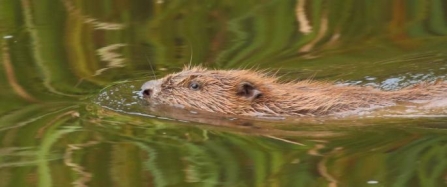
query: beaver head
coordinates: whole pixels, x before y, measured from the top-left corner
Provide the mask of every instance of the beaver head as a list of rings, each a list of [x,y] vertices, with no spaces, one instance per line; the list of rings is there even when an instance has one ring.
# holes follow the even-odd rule
[[[276,80],[265,75],[245,70],[230,70],[226,71],[218,70],[208,70],[198,67],[193,68],[186,68],[182,71],[178,73],[168,75],[161,79],[148,81],[141,87],[143,96],[149,103],[156,104],[165,104],[207,111],[212,112],[216,112],[228,114],[242,114],[255,112],[252,107],[253,103],[262,102],[265,91],[269,89],[265,85],[272,83]],[[261,79],[264,84],[260,84]]]

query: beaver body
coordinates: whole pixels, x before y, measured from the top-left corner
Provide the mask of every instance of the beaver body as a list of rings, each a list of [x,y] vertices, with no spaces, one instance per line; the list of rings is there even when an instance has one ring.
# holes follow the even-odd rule
[[[371,110],[395,105],[399,102],[414,102],[447,97],[447,84],[443,82],[431,84],[422,84],[396,91],[384,91],[368,87],[354,86],[343,86],[325,82],[309,81],[288,82],[282,83],[276,78],[265,74],[247,70],[209,70],[199,67],[187,68],[180,72],[168,75],[163,78],[146,82],[142,87],[144,97],[149,103],[158,104],[165,104],[217,113],[248,116],[322,116],[362,110]]]

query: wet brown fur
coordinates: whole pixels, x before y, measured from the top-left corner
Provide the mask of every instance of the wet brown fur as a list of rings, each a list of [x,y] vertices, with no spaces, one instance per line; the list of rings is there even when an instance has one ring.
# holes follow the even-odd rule
[[[142,89],[151,89],[151,96],[145,99],[151,103],[157,103],[181,106],[192,109],[198,109],[210,112],[250,116],[266,115],[281,116],[320,116],[360,110],[370,110],[382,107],[392,106],[401,101],[429,100],[435,97],[447,97],[447,84],[443,82],[431,84],[422,84],[396,91],[383,91],[367,87],[355,86],[342,86],[331,83],[314,81],[281,82],[276,78],[259,72],[247,70],[209,70],[199,67],[186,67],[183,71],[168,75],[148,86],[143,85]],[[200,88],[196,90],[191,88],[191,83],[199,84]],[[243,92],[248,83],[249,92]]]

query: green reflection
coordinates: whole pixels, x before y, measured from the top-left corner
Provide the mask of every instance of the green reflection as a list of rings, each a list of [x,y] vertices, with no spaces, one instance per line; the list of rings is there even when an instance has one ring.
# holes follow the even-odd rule
[[[149,113],[135,97],[140,85],[154,74],[158,77],[179,70],[186,64],[225,69],[242,68],[267,69],[274,71],[288,80],[312,78],[352,84],[376,86],[385,89],[396,89],[419,82],[445,78],[447,71],[447,30],[445,2],[439,0],[359,1],[290,0],[244,1],[223,1],[211,0],[183,1],[179,0],[129,1],[20,0],[16,1],[0,0],[0,180],[0,186],[254,186],[369,186],[368,181],[384,186],[445,186],[446,157],[445,117],[361,119],[293,121],[283,120],[247,120],[197,115],[187,120],[166,118],[167,115]]]

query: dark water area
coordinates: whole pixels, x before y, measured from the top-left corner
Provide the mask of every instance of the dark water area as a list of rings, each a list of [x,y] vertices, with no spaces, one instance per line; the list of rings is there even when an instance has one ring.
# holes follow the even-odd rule
[[[78,0],[0,0],[0,187],[59,186],[334,186],[447,186],[447,112],[373,117],[359,117],[339,119],[250,119],[201,113],[197,111],[167,108],[158,113],[151,111],[138,98],[138,90],[143,82],[181,70],[186,64],[199,65],[213,69],[266,69],[279,74],[285,80],[312,79],[361,86],[371,86],[386,90],[395,90],[424,81],[447,80],[447,2],[439,0],[380,0],[312,1],[304,0],[222,1],[210,0],[96,1]]]

